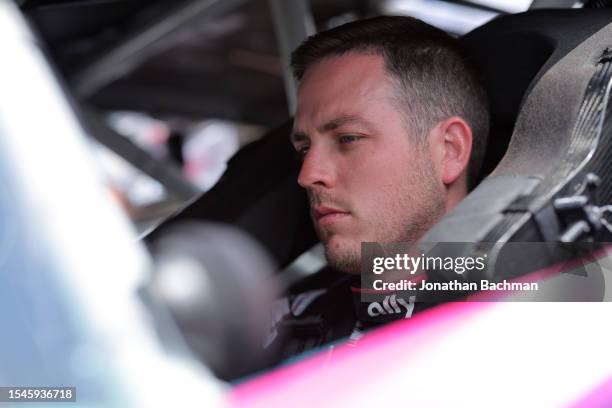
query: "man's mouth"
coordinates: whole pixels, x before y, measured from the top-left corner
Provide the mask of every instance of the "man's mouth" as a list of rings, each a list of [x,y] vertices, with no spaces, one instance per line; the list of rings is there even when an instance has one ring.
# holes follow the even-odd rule
[[[313,215],[315,220],[319,226],[327,226],[337,221],[344,219],[350,215],[350,213],[339,209],[327,206],[315,206],[313,209]]]

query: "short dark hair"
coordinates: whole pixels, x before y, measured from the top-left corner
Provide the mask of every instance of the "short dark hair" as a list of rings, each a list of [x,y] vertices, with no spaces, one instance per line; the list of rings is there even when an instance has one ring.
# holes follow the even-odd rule
[[[473,143],[468,172],[468,184],[471,189],[477,180],[484,156],[489,128],[489,112],[487,95],[458,41],[443,31],[412,17],[400,16],[382,16],[352,22],[311,36],[292,53],[291,64],[295,77],[300,81],[309,67],[326,58],[352,53],[373,53],[383,56],[386,68],[395,87],[398,107],[410,114],[404,115],[410,130],[417,135],[424,135],[438,122],[454,115],[462,117],[472,127]]]

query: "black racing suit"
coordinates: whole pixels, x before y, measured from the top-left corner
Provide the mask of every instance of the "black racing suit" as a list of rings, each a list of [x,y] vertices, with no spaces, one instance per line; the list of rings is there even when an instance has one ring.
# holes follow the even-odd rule
[[[271,332],[265,346],[279,348],[282,360],[310,350],[347,338],[349,343],[356,344],[363,332],[395,320],[411,317],[420,307],[414,303],[414,297],[406,298],[399,293],[387,292],[376,293],[375,297],[366,301],[362,298],[362,291],[359,287],[361,277],[339,273],[327,268],[312,277],[291,288],[288,295],[278,301],[272,316]]]

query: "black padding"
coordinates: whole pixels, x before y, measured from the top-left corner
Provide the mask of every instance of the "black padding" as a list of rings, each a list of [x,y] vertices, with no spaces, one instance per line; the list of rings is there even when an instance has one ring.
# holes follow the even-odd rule
[[[535,10],[519,14],[500,17],[465,35],[461,40],[472,62],[480,73],[485,86],[489,94],[491,109],[491,123],[489,140],[481,174],[481,179],[494,169],[506,151],[524,96],[544,73],[570,51],[612,20],[612,9],[586,10],[572,9],[562,10]]]

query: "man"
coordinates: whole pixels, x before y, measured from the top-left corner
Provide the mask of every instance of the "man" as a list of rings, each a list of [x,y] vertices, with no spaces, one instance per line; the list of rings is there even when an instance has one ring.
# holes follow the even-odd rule
[[[346,276],[359,274],[361,242],[415,242],[466,195],[480,168],[488,130],[488,110],[485,92],[467,63],[457,42],[444,32],[411,17],[377,17],[347,24],[309,38],[292,54],[292,66],[299,83],[298,104],[291,141],[302,162],[298,182],[308,193],[314,226],[323,244],[329,266],[345,274],[316,288],[311,287],[290,299],[287,309],[291,322],[288,336],[293,340],[308,329],[315,315],[322,330],[312,341],[305,340],[292,348],[295,352],[345,336],[363,323],[359,310],[352,314],[350,287],[355,281]],[[413,312],[408,307],[401,315],[408,318]]]

